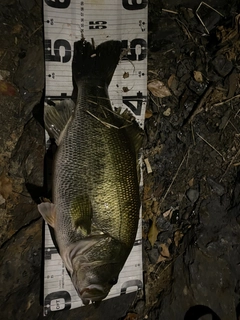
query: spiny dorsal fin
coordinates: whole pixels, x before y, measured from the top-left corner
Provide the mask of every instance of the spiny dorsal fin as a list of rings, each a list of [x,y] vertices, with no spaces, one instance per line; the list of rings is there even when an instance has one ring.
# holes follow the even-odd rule
[[[131,125],[127,126],[126,127],[125,129],[128,134],[131,141],[134,147],[134,148],[136,155],[137,159],[139,156],[139,152],[142,146],[144,135],[144,131],[141,129],[136,121],[133,121]]]
[[[135,118],[131,112],[127,109],[122,113],[120,114],[121,110],[117,110],[116,113],[119,117],[119,113],[121,117],[123,122],[122,129],[125,130],[130,140],[130,142],[135,153],[136,157],[136,165],[138,178],[139,184],[140,182],[140,150],[142,146],[144,136],[144,132],[136,121]]]
[[[122,126],[125,130],[127,133],[134,148],[137,157],[138,159],[139,152],[143,142],[144,132],[136,121],[132,113],[127,109],[125,111],[119,115],[123,118],[123,123],[125,123],[125,125],[123,124]],[[119,114],[119,111],[117,111],[116,114]]]
[[[75,106],[74,102],[70,99],[66,99],[56,104],[55,106],[51,106],[46,103],[45,102],[44,111],[44,117],[45,127],[51,137],[55,138],[57,144],[59,145],[61,139],[62,133],[66,128],[71,119]]]

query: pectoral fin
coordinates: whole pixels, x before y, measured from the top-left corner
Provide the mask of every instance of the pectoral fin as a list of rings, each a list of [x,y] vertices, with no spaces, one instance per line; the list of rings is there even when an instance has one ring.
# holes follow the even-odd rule
[[[54,203],[44,202],[38,205],[38,209],[40,213],[46,222],[53,228],[54,228],[56,219],[56,209]]]
[[[73,227],[84,236],[89,235],[91,232],[92,217],[93,215],[91,202],[88,195],[86,194],[87,195],[82,195],[78,196],[72,204],[71,209],[71,216]]]
[[[57,144],[59,145],[63,133],[71,119],[75,106],[74,102],[70,99],[66,99],[56,104],[55,106],[49,105],[45,102],[44,111],[44,117],[45,127],[51,137],[55,138]]]

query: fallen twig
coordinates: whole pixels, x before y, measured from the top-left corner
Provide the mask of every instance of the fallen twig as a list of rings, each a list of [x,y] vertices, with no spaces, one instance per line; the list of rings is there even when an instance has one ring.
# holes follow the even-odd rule
[[[173,184],[176,179],[181,168],[188,154],[188,151],[187,151],[182,160],[176,172],[176,173],[173,178],[167,190],[160,203],[160,205],[161,205],[167,196]]]
[[[177,14],[178,16],[178,12],[166,9],[162,9],[163,12],[172,13],[173,14]]]
[[[231,98],[225,100],[221,102],[214,104],[213,103],[213,107],[220,106],[233,100],[233,99],[240,98],[240,94],[239,94],[235,96],[234,96]]]
[[[205,2],[201,2],[196,10],[196,12],[195,13],[198,18],[203,26],[207,33],[208,35],[209,33],[209,31],[203,21],[198,13],[198,10],[199,12],[201,6],[204,5],[211,9],[221,16],[223,17],[225,16],[218,11],[206,3]]]
[[[212,92],[213,90],[213,86],[210,86],[205,93],[201,99],[195,110],[194,109],[193,113],[188,120],[187,123],[191,123],[196,115],[201,112],[203,111],[203,106],[206,101],[208,97]]]
[[[237,163],[233,164],[234,160],[239,156],[240,152],[240,150],[238,150],[238,151],[235,156],[234,156],[229,164],[226,169],[219,182],[221,183],[221,182],[231,166],[232,165],[236,166],[239,164]]]
[[[184,32],[188,37],[190,39],[195,43],[196,43],[192,35],[185,24],[183,22],[176,18],[177,23],[181,26]]]
[[[149,161],[148,158],[145,158],[144,160],[146,167],[148,175],[149,174],[153,172]]]
[[[221,156],[224,162],[225,162],[225,159],[221,153],[212,145],[205,139],[199,134],[197,133],[198,136],[207,144],[215,151]]]

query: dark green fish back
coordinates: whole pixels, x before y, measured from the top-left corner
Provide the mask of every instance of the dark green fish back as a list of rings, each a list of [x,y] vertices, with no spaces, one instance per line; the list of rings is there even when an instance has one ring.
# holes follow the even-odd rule
[[[136,155],[134,147],[126,129],[118,129],[112,126],[118,127],[121,123],[118,118],[107,111],[103,112],[100,106],[94,104],[100,98],[92,98],[93,102],[86,102],[91,94],[94,88],[90,88],[90,95],[88,85],[83,85],[79,93],[81,97],[78,103],[75,115],[59,148],[56,165],[58,169],[55,175],[56,190],[55,194],[56,202],[63,212],[62,217],[67,220],[63,225],[63,232],[70,229],[65,226],[75,220],[74,226],[78,226],[79,234],[83,236],[101,231],[125,243],[131,247],[135,238],[140,205],[138,180],[136,166]],[[110,108],[110,103],[107,99],[103,99],[102,104],[105,109]],[[75,232],[70,232],[72,237],[76,236]]]

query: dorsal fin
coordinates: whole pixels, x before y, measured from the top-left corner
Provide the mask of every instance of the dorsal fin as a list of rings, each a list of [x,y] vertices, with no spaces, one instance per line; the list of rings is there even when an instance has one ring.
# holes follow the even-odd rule
[[[126,120],[126,122],[125,129],[130,139],[135,151],[137,157],[138,159],[139,152],[142,146],[144,135],[144,131],[142,130],[132,114],[127,108],[121,115],[122,118]]]

